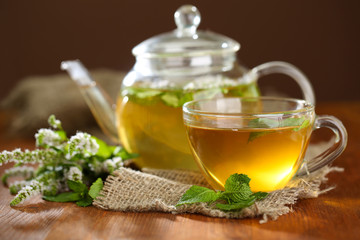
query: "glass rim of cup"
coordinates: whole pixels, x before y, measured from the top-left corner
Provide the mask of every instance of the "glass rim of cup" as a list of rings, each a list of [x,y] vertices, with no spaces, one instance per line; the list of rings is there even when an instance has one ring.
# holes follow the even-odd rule
[[[185,103],[182,108],[184,113],[188,114],[204,116],[213,117],[238,118],[247,117],[285,117],[283,116],[289,117],[314,111],[315,107],[314,105],[307,101],[302,99],[291,98],[283,97],[275,97],[262,96],[258,97],[228,97],[208,99],[202,99],[190,101]],[[248,113],[234,112],[228,113],[216,111],[206,111],[195,109],[193,108],[195,104],[203,102],[218,101],[216,100],[223,99],[227,100],[234,99],[238,99],[249,102],[252,101],[266,100],[290,102],[303,104],[303,107],[293,110],[282,111],[260,112]]]

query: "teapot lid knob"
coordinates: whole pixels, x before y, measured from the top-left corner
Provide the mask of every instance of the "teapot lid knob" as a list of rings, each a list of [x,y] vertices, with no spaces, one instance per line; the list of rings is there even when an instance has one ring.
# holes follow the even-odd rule
[[[201,17],[200,13],[196,7],[192,5],[184,5],[177,9],[177,10],[174,15],[175,22],[177,26],[177,32],[179,36],[192,36],[192,35],[196,34],[197,27],[198,27],[201,21]]]
[[[192,5],[184,5],[177,9],[174,15],[174,20],[178,28],[170,32],[160,34],[146,40],[134,47],[132,51],[133,55],[137,57],[140,56],[144,58],[157,58],[180,57],[186,57],[203,56],[228,53],[233,54],[240,49],[240,44],[234,40],[220,34],[214,33],[210,31],[204,31],[198,28],[201,21],[201,17],[200,13],[196,7]]]

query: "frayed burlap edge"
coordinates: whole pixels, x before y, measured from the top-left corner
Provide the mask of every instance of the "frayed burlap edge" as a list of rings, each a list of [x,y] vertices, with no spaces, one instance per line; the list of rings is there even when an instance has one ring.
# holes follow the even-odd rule
[[[327,181],[327,174],[331,172],[342,172],[343,168],[325,166],[321,169],[309,175],[293,179],[286,188],[269,193],[268,197],[261,201],[256,202],[255,204],[238,212],[224,212],[216,209],[203,203],[175,207],[176,203],[191,185],[195,185],[208,186],[203,176],[197,172],[174,170],[143,169],[143,172],[133,170],[126,168],[121,168],[108,177],[102,190],[99,197],[94,200],[93,204],[97,207],[108,210],[131,212],[145,212],[149,211],[166,212],[175,214],[186,213],[195,213],[213,217],[234,218],[253,218],[261,216],[260,223],[265,223],[270,218],[275,220],[280,216],[288,213],[292,211],[292,207],[298,199],[315,198],[326,192],[332,190],[335,186],[320,190],[320,185]]]

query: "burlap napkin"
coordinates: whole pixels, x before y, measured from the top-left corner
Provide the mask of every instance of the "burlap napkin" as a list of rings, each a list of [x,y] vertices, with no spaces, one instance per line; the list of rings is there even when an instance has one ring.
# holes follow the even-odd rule
[[[187,213],[196,213],[214,217],[237,218],[254,218],[262,215],[261,223],[267,222],[269,216],[273,221],[279,216],[288,213],[292,210],[291,206],[299,199],[310,198],[315,198],[319,195],[334,188],[333,186],[320,191],[320,185],[327,180],[326,176],[329,172],[338,171],[343,171],[343,168],[325,166],[321,169],[307,176],[299,178],[294,178],[285,189],[272,192],[263,200],[257,202],[253,205],[238,212],[224,212],[213,208],[204,203],[174,207],[181,197],[192,185],[196,185],[209,187],[205,179],[200,173],[191,171],[173,170],[144,169],[140,172],[127,168],[121,168],[108,177],[100,194],[93,203],[97,207],[108,210],[139,212],[155,211],[162,212],[169,212],[174,214]]]

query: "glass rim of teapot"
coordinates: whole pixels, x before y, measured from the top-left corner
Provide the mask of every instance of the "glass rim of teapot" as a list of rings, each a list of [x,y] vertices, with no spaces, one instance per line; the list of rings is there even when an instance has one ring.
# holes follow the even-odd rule
[[[313,112],[315,110],[315,106],[309,102],[305,100],[301,99],[280,97],[274,97],[262,96],[260,97],[228,97],[224,98],[204,99],[189,101],[183,105],[183,113],[186,114],[197,115],[211,117],[238,118],[251,118],[255,117],[259,118],[264,117],[278,118],[288,117],[305,114],[309,112]],[[248,112],[241,112],[241,107],[237,108],[240,110],[231,110],[227,112],[219,110],[216,111],[212,110],[205,110],[199,109],[199,104],[205,107],[210,108],[212,103],[218,102],[219,100],[222,101],[240,100],[242,102],[257,102],[272,101],[292,103],[298,106],[294,109],[283,110],[275,111],[270,111]],[[223,104],[218,104],[219,107],[226,106]],[[207,106],[203,105],[207,102]]]

